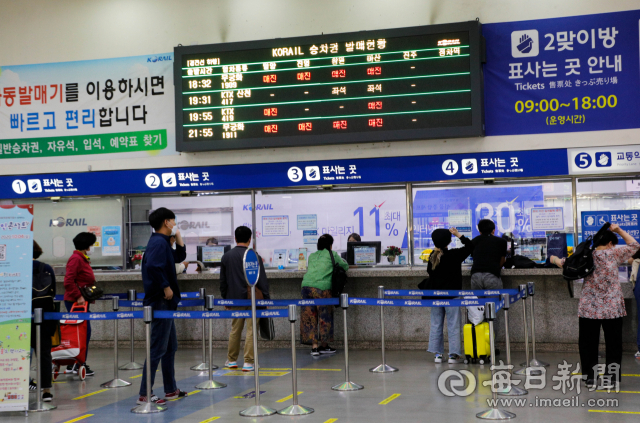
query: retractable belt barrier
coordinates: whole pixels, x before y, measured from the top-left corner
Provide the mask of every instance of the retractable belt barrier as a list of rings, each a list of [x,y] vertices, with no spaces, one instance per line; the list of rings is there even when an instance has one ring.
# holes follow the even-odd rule
[[[105,294],[100,298],[95,301],[100,301],[111,300],[116,297],[122,300],[128,299],[128,293],[115,293],[113,294]],[[181,293],[181,299],[200,299],[200,292],[187,292],[185,293]],[[54,299],[56,301],[64,301],[64,295],[56,295]],[[140,293],[135,297],[138,299],[144,299],[145,296],[144,293]],[[203,301],[202,306],[204,304],[204,300],[200,300]]]
[[[165,319],[222,319],[245,318],[252,318],[252,313],[250,309],[245,311],[156,311],[152,314],[154,318]],[[257,310],[257,318],[276,317],[288,317],[288,312],[285,308],[280,310]]]
[[[495,302],[495,299],[488,298],[474,299],[436,300],[410,300],[388,299],[358,298],[349,298],[349,305],[383,306],[421,307],[452,307],[475,306],[483,306],[488,302]]]
[[[387,296],[450,296],[454,297],[461,296],[492,296],[496,297],[502,294],[516,295],[519,291],[516,289],[502,289],[500,290],[385,290],[384,293]]]
[[[44,312],[44,320],[113,320],[136,319],[143,319],[143,311],[127,311],[125,312],[102,312],[80,313]]]

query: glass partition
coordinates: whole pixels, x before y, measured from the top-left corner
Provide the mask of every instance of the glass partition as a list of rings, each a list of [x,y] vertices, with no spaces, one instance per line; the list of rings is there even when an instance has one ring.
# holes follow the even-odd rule
[[[579,216],[579,235],[581,239],[594,234],[606,222],[617,223],[638,241],[640,238],[640,228],[638,224],[638,217],[640,213],[640,180],[635,180],[586,178],[577,180],[577,201]]]
[[[317,251],[317,238],[323,234],[330,234],[334,237],[333,251],[346,254],[348,237],[353,233],[359,234],[363,242],[379,242],[382,252],[390,246],[398,246],[403,253],[394,259],[393,264],[407,264],[407,244],[406,191],[402,189],[381,189],[375,190],[340,190],[305,193],[288,192],[282,193],[260,193],[256,195],[256,226],[258,251],[265,261],[265,265],[271,267],[297,267],[301,248],[310,253]],[[371,262],[374,250],[358,249],[358,257],[363,257],[362,262]],[[251,212],[243,209],[240,221],[250,221]],[[380,264],[391,264],[384,255]]]
[[[145,199],[139,198],[132,202],[132,226],[132,253],[143,252],[152,231],[148,222],[148,216],[151,211],[161,207],[170,208],[176,215],[176,221],[187,247],[187,261],[192,262],[198,260],[204,263],[208,267],[216,267],[221,253],[235,246],[234,232],[236,227],[243,225],[251,227],[251,196],[247,194],[229,195],[209,195],[201,194],[197,196],[183,197],[177,196],[153,197]]]
[[[569,247],[573,245],[573,219],[571,195],[571,182],[567,181],[542,181],[535,183],[503,182],[487,185],[480,183],[455,186],[449,185],[441,187],[436,184],[426,187],[415,186],[413,190],[414,260],[415,265],[426,265],[429,255],[433,248],[431,234],[434,229],[455,227],[468,238],[473,238],[479,234],[477,227],[478,221],[485,218],[493,220],[496,225],[496,236],[504,236],[513,241],[508,255],[523,255],[537,262],[545,262],[550,248],[555,248],[560,237]],[[454,237],[450,248],[458,248],[462,246],[459,240]],[[465,263],[470,265],[473,259],[469,258]],[[551,238],[556,232],[558,236]]]
[[[120,197],[81,199],[75,198],[65,199],[55,202],[48,200],[22,200],[13,202],[17,204],[34,203],[34,238],[43,249],[43,253],[40,259],[44,262],[56,267],[64,267],[75,248],[72,240],[79,232],[93,232],[97,238],[96,244],[91,249],[91,265],[95,268],[103,268],[120,269],[123,265],[125,237],[123,233],[123,203]]]

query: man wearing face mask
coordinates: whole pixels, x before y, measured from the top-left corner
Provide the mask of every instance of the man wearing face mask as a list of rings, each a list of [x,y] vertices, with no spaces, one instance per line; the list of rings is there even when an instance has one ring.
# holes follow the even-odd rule
[[[163,207],[152,212],[149,217],[149,222],[155,231],[151,236],[141,263],[143,281],[145,293],[144,306],[151,306],[153,310],[176,310],[181,296],[177,280],[175,263],[184,261],[186,257],[186,248],[175,221],[175,214],[170,210]],[[175,325],[173,319],[153,319],[151,325],[151,345],[150,352],[151,364],[145,361],[139,394],[138,405],[147,402],[147,395],[151,395],[151,401],[158,404],[164,404],[167,400],[176,399],[187,396],[187,393],[178,389],[176,384],[174,366],[176,349],[178,345]],[[147,366],[150,366],[151,387],[153,385],[159,361],[162,361],[162,372],[165,395],[163,399],[146,391]],[[174,250],[171,244],[171,237],[175,237],[176,245]]]

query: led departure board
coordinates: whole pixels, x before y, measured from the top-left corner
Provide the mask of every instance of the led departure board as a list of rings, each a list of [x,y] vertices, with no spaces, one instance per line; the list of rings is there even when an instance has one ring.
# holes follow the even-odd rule
[[[196,151],[285,146],[323,145],[345,143],[478,136],[484,135],[481,65],[481,23],[471,22],[281,39],[175,47],[174,72],[176,99],[177,150]]]

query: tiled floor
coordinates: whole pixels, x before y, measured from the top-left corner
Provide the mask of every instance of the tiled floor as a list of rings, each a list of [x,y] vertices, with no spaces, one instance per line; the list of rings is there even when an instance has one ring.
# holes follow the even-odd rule
[[[100,388],[100,384],[113,378],[112,350],[92,349],[90,365],[97,375],[82,382],[71,377],[61,377],[53,389],[55,410],[44,413],[11,413],[1,414],[2,423],[48,423],[78,421],[82,419],[83,423],[140,422],[150,423],[191,422],[202,423],[216,420],[221,422],[274,421],[282,420],[321,423],[329,421],[374,423],[391,421],[406,422],[423,421],[476,422],[476,413],[488,408],[487,400],[491,398],[491,390],[480,383],[470,395],[448,397],[440,391],[438,381],[447,376],[458,378],[451,370],[468,370],[469,374],[484,380],[490,379],[489,366],[455,364],[433,364],[433,355],[418,351],[387,351],[387,363],[399,368],[400,372],[389,374],[373,374],[367,370],[380,363],[380,353],[375,351],[350,351],[352,381],[364,385],[364,390],[352,392],[336,392],[330,388],[344,380],[344,356],[340,350],[335,356],[310,357],[307,350],[298,350],[298,380],[299,402],[316,410],[308,416],[288,417],[277,415],[261,418],[245,418],[238,415],[241,410],[254,404],[254,399],[238,398],[254,390],[253,374],[245,375],[218,370],[214,379],[228,384],[227,388],[194,393],[194,386],[207,378],[188,368],[199,362],[200,350],[180,350],[177,355],[176,374],[179,388],[193,392],[190,396],[168,404],[168,411],[150,415],[134,415],[130,411],[135,405],[140,382],[139,371],[120,371],[120,377],[133,383],[130,387],[106,390]],[[533,389],[524,397],[498,397],[524,400],[524,405],[507,404],[498,406],[515,413],[517,421],[558,422],[585,421],[612,422],[637,421],[640,416],[640,362],[630,355],[625,356],[623,363],[621,393],[587,392],[581,384],[582,391],[576,399],[575,387],[564,392],[557,390],[558,364],[564,360],[575,365],[579,357],[573,353],[542,354],[538,358],[553,363],[547,370],[545,389]],[[290,404],[291,387],[291,360],[290,349],[260,351],[260,363],[264,373],[261,378],[262,404],[278,410]],[[214,364],[223,365],[226,351],[214,350]],[[589,405],[588,400],[618,400],[618,405]],[[557,399],[559,406],[540,406],[545,399]],[[514,353],[514,363],[523,362],[523,355]],[[137,351],[137,357],[143,357],[143,351]],[[562,398],[571,405],[562,406]],[[161,384],[155,392],[162,392]],[[126,361],[123,353],[121,364]]]

